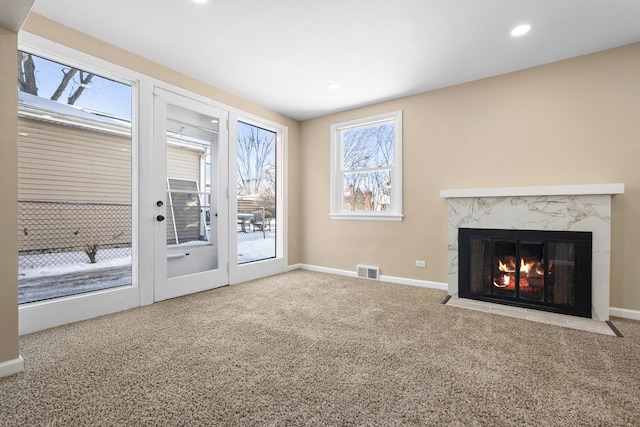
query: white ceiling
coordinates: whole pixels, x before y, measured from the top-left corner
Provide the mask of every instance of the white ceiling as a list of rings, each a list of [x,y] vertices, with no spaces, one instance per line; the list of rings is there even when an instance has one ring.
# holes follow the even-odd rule
[[[24,22],[35,0],[0,0],[0,24],[0,28],[4,28],[17,33],[20,29]]]
[[[427,91],[640,41],[640,0],[287,0],[209,0],[204,5],[188,0],[36,0],[32,11],[296,119],[301,120],[401,96]],[[519,39],[509,35],[513,27],[524,22],[532,24],[532,31]],[[330,90],[327,85],[333,82],[341,83],[340,90]]]

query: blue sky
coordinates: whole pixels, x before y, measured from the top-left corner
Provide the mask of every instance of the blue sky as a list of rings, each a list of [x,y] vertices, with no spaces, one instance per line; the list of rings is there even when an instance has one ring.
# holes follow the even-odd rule
[[[120,118],[131,120],[131,87],[96,75],[74,105],[114,115]],[[49,99],[60,83],[63,77],[62,69],[67,67],[58,63],[41,58],[34,55],[34,61],[36,69],[36,84],[38,88],[38,96]],[[79,81],[79,75],[75,74],[73,83],[69,84],[63,95],[59,98],[59,102],[66,103],[71,87],[76,88]]]

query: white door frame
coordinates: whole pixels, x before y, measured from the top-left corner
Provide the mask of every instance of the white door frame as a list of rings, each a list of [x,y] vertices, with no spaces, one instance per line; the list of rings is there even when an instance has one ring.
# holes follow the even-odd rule
[[[229,112],[186,96],[165,89],[158,86],[153,89],[154,99],[154,151],[153,158],[154,164],[153,183],[153,213],[152,218],[154,233],[154,300],[158,301],[223,286],[229,284],[228,265],[229,256],[228,248],[229,232],[228,200],[226,195],[228,186],[228,133],[227,124]],[[214,243],[217,247],[218,264],[216,269],[199,272],[171,278],[167,277],[167,267],[169,262],[191,262],[189,257],[168,260],[169,253],[167,248],[166,231],[167,220],[160,221],[156,219],[160,215],[166,218],[170,215],[165,204],[157,206],[157,201],[166,202],[167,162],[167,105],[174,105],[194,112],[213,117],[218,119],[218,130],[216,164],[210,168],[216,173],[212,180],[212,205],[214,200],[217,211],[217,238]],[[185,249],[185,253],[194,253],[200,248],[194,247],[189,251]]]

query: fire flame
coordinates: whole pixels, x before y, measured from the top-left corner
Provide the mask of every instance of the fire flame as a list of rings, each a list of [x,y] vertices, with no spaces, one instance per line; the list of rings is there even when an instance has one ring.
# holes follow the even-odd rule
[[[520,284],[520,289],[530,286],[527,278],[544,277],[545,274],[543,264],[540,259],[527,262],[522,257],[519,268]],[[510,257],[505,264],[501,259],[497,259],[498,263],[498,270],[504,274],[501,277],[497,276],[496,281],[493,282],[494,286],[500,288],[514,289],[515,284],[516,261]],[[551,271],[551,264],[549,264],[549,271]]]
[[[499,258],[498,260],[499,266],[499,270],[503,272],[511,272],[515,271],[513,269],[509,269],[509,267],[503,263]]]

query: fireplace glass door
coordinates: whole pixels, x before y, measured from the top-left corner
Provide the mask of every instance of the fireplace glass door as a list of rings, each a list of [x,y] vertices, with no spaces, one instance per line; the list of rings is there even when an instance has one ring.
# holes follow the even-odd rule
[[[591,313],[591,233],[514,230],[459,229],[460,257],[459,296],[465,297],[590,317]]]

